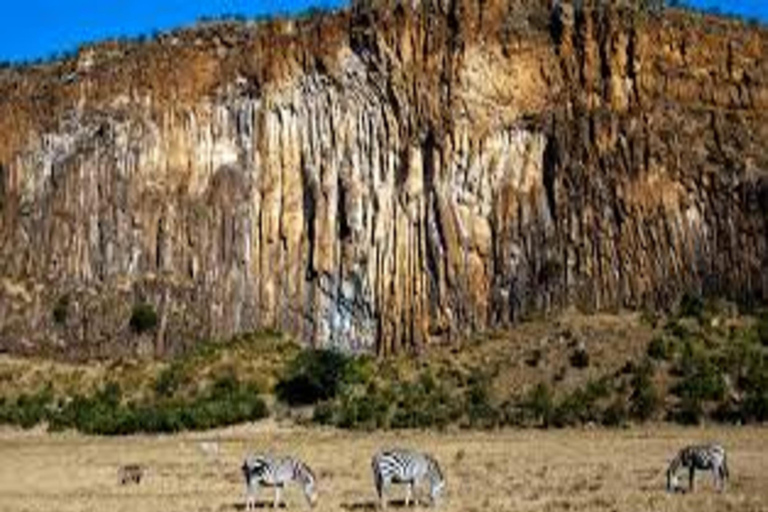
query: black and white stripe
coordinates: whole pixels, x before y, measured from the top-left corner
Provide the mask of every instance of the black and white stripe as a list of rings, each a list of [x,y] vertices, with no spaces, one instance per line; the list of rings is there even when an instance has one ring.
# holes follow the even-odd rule
[[[280,505],[282,488],[289,483],[295,482],[301,486],[309,505],[313,507],[317,500],[316,479],[313,472],[304,462],[292,457],[276,457],[266,454],[254,454],[246,457],[241,469],[244,475],[246,483],[246,510],[251,510],[255,505],[256,496],[260,487],[274,487],[275,491],[273,505],[276,509]]]
[[[381,451],[375,454],[372,460],[372,467],[375,485],[381,506],[386,506],[384,495],[385,490],[393,483],[404,483],[408,485],[405,503],[407,507],[410,503],[414,487],[419,485],[422,481],[427,480],[430,487],[430,497],[433,504],[437,504],[439,498],[445,486],[445,480],[437,461],[430,455],[415,451],[398,449],[394,450]]]
[[[687,468],[689,475],[689,491],[693,491],[695,470],[711,471],[716,488],[720,491],[724,490],[725,482],[729,477],[725,450],[720,444],[707,444],[705,445],[690,445],[681,449],[670,463],[667,470],[667,489],[671,492],[679,489],[677,473],[680,468]]]

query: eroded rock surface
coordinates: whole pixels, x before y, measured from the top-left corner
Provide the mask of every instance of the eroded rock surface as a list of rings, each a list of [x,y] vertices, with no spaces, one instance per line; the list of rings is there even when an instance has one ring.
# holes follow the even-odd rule
[[[183,349],[204,338],[219,338],[254,329],[281,329],[309,344],[358,351],[414,350],[473,331],[504,326],[525,315],[573,304],[586,309],[668,305],[686,291],[720,294],[748,302],[768,298],[768,32],[730,22],[671,11],[660,18],[617,8],[575,10],[565,2],[551,9],[499,0],[420,1],[413,4],[358,5],[347,11],[304,20],[208,25],[176,32],[147,43],[107,43],[81,50],[77,56],[54,64],[0,71],[0,346],[8,350],[86,357],[140,353],[162,355]],[[137,303],[150,303],[160,318],[155,328],[140,334],[130,327],[131,311]]]

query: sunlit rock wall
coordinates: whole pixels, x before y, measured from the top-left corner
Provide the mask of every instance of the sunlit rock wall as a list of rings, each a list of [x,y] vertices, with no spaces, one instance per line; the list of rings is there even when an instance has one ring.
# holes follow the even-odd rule
[[[0,346],[7,350],[84,357],[175,353],[205,338],[222,338],[257,329],[282,329],[308,345],[387,353],[447,342],[471,332],[505,326],[525,316],[571,305],[588,310],[671,305],[684,291],[722,295],[746,302],[765,300],[768,289],[768,142],[765,31],[716,20],[709,24],[677,12],[662,21],[611,8],[575,11],[564,3],[553,10],[467,0],[461,2],[356,8],[316,20],[284,21],[252,26],[219,25],[181,31],[153,42],[98,45],[60,63],[0,72],[0,306]],[[133,307],[148,302],[159,313],[156,327],[140,333],[129,325]]]

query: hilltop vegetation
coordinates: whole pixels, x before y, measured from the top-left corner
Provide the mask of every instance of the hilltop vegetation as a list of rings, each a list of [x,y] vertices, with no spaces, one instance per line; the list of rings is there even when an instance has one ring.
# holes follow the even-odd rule
[[[592,423],[610,426],[664,420],[687,424],[711,421],[738,423],[762,422],[768,419],[768,313],[741,315],[731,304],[686,296],[673,314],[584,315],[570,312],[549,321],[531,320],[510,331],[482,334],[455,346],[434,347],[415,358],[411,353],[382,359],[365,356],[352,357],[333,351],[303,349],[278,332],[241,336],[224,343],[207,343],[168,362],[117,361],[84,365],[68,365],[7,358],[0,363],[0,422],[28,428],[45,422],[51,430],[74,429],[89,433],[110,435],[140,432],[170,432],[205,429],[261,419],[268,415],[356,429],[445,428],[452,425],[468,428],[491,428],[503,426],[559,427]]]

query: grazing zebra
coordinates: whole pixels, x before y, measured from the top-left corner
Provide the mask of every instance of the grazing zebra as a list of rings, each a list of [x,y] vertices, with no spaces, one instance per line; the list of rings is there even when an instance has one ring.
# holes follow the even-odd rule
[[[688,490],[693,492],[695,470],[710,470],[713,475],[715,485],[721,493],[724,488],[725,480],[729,478],[729,472],[726,459],[726,452],[720,444],[708,444],[706,445],[690,445],[682,448],[671,462],[667,470],[667,490],[671,492],[679,489],[677,474],[680,467],[688,468],[689,474],[689,483]]]
[[[274,487],[275,491],[273,507],[277,508],[281,500],[281,493],[284,486],[293,481],[301,485],[309,506],[314,506],[317,500],[316,485],[316,479],[310,468],[300,460],[290,457],[275,457],[264,454],[255,454],[247,456],[241,468],[245,477],[246,485],[246,510],[250,510],[255,507],[256,495],[260,486]]]
[[[386,506],[386,500],[383,493],[391,483],[408,483],[405,505],[409,506],[414,487],[425,479],[429,480],[431,504],[436,505],[446,483],[441,470],[436,460],[428,454],[407,450],[392,450],[377,452],[372,459],[372,467],[375,484],[380,504],[382,508]]]
[[[118,481],[121,485],[125,485],[128,483],[132,483],[139,484],[144,474],[144,469],[141,465],[135,464],[129,464],[118,467]]]

